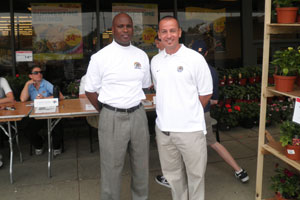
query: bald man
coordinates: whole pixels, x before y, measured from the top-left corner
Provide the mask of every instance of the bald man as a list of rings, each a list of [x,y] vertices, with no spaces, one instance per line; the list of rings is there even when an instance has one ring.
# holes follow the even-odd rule
[[[130,44],[133,34],[133,23],[131,17],[123,12],[114,17],[112,28],[114,39],[112,43],[99,51],[92,56],[87,70],[85,91],[89,100],[100,113],[98,131],[100,151],[101,179],[101,200],[120,200],[121,178],[126,152],[128,152],[132,172],[131,187],[132,200],[144,200],[148,199],[148,178],[149,174],[148,170],[149,160],[149,135],[147,117],[143,106],[140,101],[146,98],[142,88],[148,88],[151,84],[149,62],[148,57],[145,52]]]

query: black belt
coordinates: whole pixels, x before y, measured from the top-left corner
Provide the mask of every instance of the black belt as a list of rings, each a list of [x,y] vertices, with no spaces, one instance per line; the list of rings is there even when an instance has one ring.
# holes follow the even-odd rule
[[[117,108],[116,108],[107,104],[103,104],[103,107],[108,108],[106,109],[112,110],[118,112],[122,112],[131,113],[138,109],[142,106],[142,103],[141,103],[138,105],[127,109]]]

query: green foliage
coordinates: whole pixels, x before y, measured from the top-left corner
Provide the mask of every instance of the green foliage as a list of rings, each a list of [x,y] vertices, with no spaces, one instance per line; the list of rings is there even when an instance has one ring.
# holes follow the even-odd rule
[[[22,90],[25,84],[29,79],[28,75],[22,74],[23,75],[16,74],[16,76],[7,76],[5,77],[13,91],[14,95],[16,100],[18,101]]]
[[[279,192],[284,198],[289,199],[293,199],[300,200],[300,176],[293,172],[287,169],[283,168],[276,168],[275,170],[276,174],[275,175],[271,177],[271,189],[275,191],[273,192]]]
[[[227,125],[231,127],[236,127],[238,124],[238,112],[240,111],[235,110],[230,104],[226,104],[225,106],[217,104],[211,108],[211,116],[219,121],[217,122],[224,125]]]
[[[69,83],[67,87],[67,91],[68,93],[77,97],[79,93],[79,90],[80,80],[76,80],[74,81]]]
[[[293,7],[296,5],[294,4],[300,1],[298,0],[273,0],[273,4],[277,7]]]
[[[276,51],[273,56],[274,59],[272,60],[271,64],[275,65],[277,68],[276,67],[277,72],[276,73],[277,75],[288,76],[293,76],[297,75],[298,72],[300,72],[300,46],[296,49],[295,49],[292,47],[288,47],[287,49],[281,50]]]
[[[289,144],[291,145],[292,143],[292,139],[296,137],[296,136],[300,137],[300,125],[297,124],[291,121],[285,121],[281,124],[280,129],[280,142],[281,142],[283,147]]]

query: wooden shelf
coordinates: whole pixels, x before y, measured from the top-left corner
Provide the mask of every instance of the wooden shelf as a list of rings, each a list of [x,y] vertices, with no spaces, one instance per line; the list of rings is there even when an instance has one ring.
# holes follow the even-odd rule
[[[262,148],[267,151],[270,152],[270,153],[284,161],[286,163],[290,165],[296,169],[300,170],[300,161],[295,161],[290,159],[285,156],[283,152],[285,148],[279,149],[276,147],[272,147],[272,146],[268,144],[264,144],[263,146],[262,144]]]
[[[281,34],[296,33],[300,33],[300,25],[299,23],[291,24],[282,24],[273,23],[269,24],[266,24],[267,31],[265,32],[270,35],[271,34]]]
[[[293,91],[289,92],[282,92],[275,90],[275,87],[267,87],[267,91],[278,95],[282,95],[287,96],[293,98],[299,98],[300,96],[300,88],[295,86],[295,89]]]

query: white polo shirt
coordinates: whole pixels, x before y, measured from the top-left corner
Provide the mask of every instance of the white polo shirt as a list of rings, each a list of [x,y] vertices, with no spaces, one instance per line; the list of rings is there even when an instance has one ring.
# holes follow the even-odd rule
[[[7,93],[12,92],[12,91],[6,79],[2,77],[0,77],[0,98],[5,98]]]
[[[157,115],[156,124],[160,130],[172,132],[187,132],[202,131],[206,132],[203,108],[198,96],[203,96],[211,94],[213,89],[211,73],[203,56],[195,51],[185,47],[182,43],[180,49],[174,54],[170,55],[164,50],[154,57],[151,62],[151,69],[154,85],[156,89],[156,111]]]
[[[85,90],[88,92],[99,92],[98,100],[103,103],[118,108],[130,108],[139,104],[141,100],[146,98],[142,88],[148,88],[151,84],[149,61],[147,54],[143,51],[132,45],[125,47],[120,45],[114,41],[111,44],[105,47],[93,55],[92,56],[88,68],[86,76],[86,83]]]

